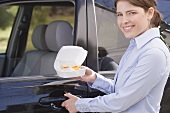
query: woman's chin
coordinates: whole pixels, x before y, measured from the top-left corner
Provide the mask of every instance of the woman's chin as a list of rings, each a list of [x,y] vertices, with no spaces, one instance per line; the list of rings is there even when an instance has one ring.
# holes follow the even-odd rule
[[[124,32],[124,36],[128,39],[134,38],[134,34],[131,32]]]
[[[124,36],[128,39],[134,38],[134,36],[130,35],[126,35]]]

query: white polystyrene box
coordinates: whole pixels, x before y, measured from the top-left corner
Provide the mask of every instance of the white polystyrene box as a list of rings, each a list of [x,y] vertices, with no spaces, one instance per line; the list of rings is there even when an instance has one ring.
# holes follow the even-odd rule
[[[59,51],[57,55],[54,63],[54,67],[56,71],[58,76],[65,78],[75,77],[82,76],[85,74],[85,70],[87,69],[84,68],[79,69],[81,70],[75,70],[71,69],[71,67],[72,66],[81,66],[84,61],[85,60],[87,55],[87,51],[81,47],[77,46],[63,46]],[[67,70],[62,70],[61,67],[62,65],[66,65],[70,66],[70,68],[66,69]]]

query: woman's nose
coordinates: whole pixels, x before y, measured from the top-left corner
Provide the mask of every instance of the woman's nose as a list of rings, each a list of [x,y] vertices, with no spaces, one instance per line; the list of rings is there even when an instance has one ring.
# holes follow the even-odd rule
[[[122,22],[123,24],[127,24],[129,22],[129,18],[127,16],[123,16],[122,18]]]

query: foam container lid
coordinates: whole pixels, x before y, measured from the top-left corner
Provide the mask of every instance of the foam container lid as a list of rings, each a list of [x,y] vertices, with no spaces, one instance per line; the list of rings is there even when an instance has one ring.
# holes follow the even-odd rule
[[[87,51],[81,47],[77,46],[63,46],[59,51],[57,55],[54,63],[54,67],[57,72],[57,75],[61,77],[66,78],[72,77],[81,76],[85,73],[85,69],[81,68],[83,69],[77,70],[62,70],[61,67],[62,65],[75,66],[81,66],[84,61],[85,60],[87,55]]]

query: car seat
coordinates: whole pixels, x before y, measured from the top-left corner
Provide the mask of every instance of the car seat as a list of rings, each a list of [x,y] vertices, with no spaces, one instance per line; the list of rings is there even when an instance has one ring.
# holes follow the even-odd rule
[[[48,49],[49,47],[50,52],[48,54],[44,55],[42,59],[44,61],[40,63],[42,64],[41,65],[40,74],[46,75],[51,74],[56,74],[56,72],[54,68],[54,64],[56,57],[56,56],[58,52],[61,48],[63,46],[69,45],[73,45],[72,27],[68,22],[65,21],[55,21],[51,23],[50,23],[47,28],[46,31],[45,38]]]
[[[55,22],[51,22],[48,26],[44,25],[41,25],[37,26],[33,32],[32,39],[34,47],[38,49],[37,50],[33,50],[26,53],[16,67],[13,73],[12,72],[12,76],[23,76],[42,75],[47,75],[56,74],[56,72],[53,65],[57,54],[61,47],[67,45],[73,45],[72,27],[71,26],[68,22],[64,21],[53,21]]]
[[[107,52],[105,48],[103,47],[98,47],[99,53],[98,52],[99,60],[99,71],[108,71],[117,70],[118,66],[118,65],[112,58],[108,57],[107,56],[108,53]]]
[[[108,71],[117,70],[118,66],[118,65],[112,58],[108,57],[99,57],[99,71]]]
[[[33,50],[26,52],[20,61],[17,65],[12,74],[12,76],[27,76],[31,74],[33,70],[38,70],[36,64],[37,66],[37,62],[40,62],[42,56],[48,53],[48,48],[45,41],[45,33],[47,25],[38,25],[34,30],[32,36],[32,41],[33,45],[36,49],[37,50]]]

